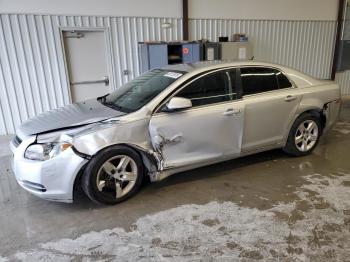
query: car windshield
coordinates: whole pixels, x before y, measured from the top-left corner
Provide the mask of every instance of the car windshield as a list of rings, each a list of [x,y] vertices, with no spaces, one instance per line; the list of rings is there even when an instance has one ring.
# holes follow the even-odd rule
[[[131,81],[122,86],[112,93],[104,97],[99,98],[99,101],[103,104],[110,107],[120,111],[129,113],[136,111],[145,105],[171,84],[179,78],[183,76],[184,72],[164,70],[158,69],[154,69],[143,74]]]

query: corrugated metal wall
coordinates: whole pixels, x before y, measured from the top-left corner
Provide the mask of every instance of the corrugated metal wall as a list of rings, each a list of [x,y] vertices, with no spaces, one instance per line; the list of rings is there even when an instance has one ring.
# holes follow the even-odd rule
[[[86,16],[11,15],[2,14],[0,20],[0,134],[14,133],[16,126],[28,118],[46,110],[55,108],[69,103],[68,86],[59,29],[63,27],[78,28],[108,28],[110,39],[114,75],[118,86],[139,74],[137,54],[137,42],[148,40],[176,41],[182,39],[182,19],[173,18],[108,17]],[[282,21],[248,20],[198,19],[190,19],[190,38],[195,39],[203,38],[215,41],[222,35],[231,35],[237,32],[246,32],[253,44],[255,59],[269,61],[282,64],[296,68],[311,75],[322,78],[329,78],[330,74],[336,23],[335,21]],[[350,73],[338,74],[337,78],[343,87],[343,92],[349,93]],[[166,30],[160,26],[165,22],[170,22],[173,26]],[[129,70],[129,76],[122,75],[125,69]]]
[[[340,72],[336,74],[336,78],[335,81],[340,84],[338,85],[340,86],[342,95],[350,95],[350,71],[343,71],[345,72]]]
[[[68,85],[65,68],[63,52],[60,36],[60,27],[81,28],[109,28],[114,75],[118,86],[139,74],[137,54],[137,42],[146,40],[155,41],[174,41],[182,39],[182,20],[175,18],[112,17],[78,16],[21,15],[0,15],[0,22],[0,131],[0,135],[14,133],[16,126],[27,119],[41,112],[61,106],[69,103]],[[161,24],[165,22],[171,23],[172,27],[168,29],[161,28]],[[128,70],[131,74],[124,76],[122,70]]]
[[[310,75],[321,78],[329,78],[330,76],[336,25],[336,21],[282,21],[254,20],[192,19],[190,22],[190,33],[191,39],[208,39],[212,41],[218,41],[218,36],[227,36],[231,37],[233,33],[246,33],[253,44],[255,59],[265,61],[286,65],[301,70]]]

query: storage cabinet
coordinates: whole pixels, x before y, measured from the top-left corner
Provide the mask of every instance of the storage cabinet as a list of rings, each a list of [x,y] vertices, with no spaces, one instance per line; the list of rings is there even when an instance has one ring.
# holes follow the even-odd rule
[[[145,43],[139,43],[138,47],[139,61],[140,73],[144,72],[154,68],[158,68],[166,66],[168,63],[168,53],[167,44],[163,43],[151,43],[153,44]]]
[[[248,42],[215,42],[199,43],[195,42],[191,43],[171,42],[167,43],[145,43],[141,42],[138,47],[140,70],[141,73],[156,68],[160,68],[170,64],[189,63],[194,63],[203,60],[242,60],[251,59],[253,55],[252,45]]]
[[[206,60],[210,61],[213,60],[219,60],[220,58],[220,44],[216,42],[208,42],[203,44],[203,59]]]
[[[182,47],[182,62],[185,63],[193,63],[197,62],[201,60],[200,53],[200,44],[198,43],[190,43],[188,44],[183,44]]]
[[[221,59],[224,60],[244,60],[251,59],[253,56],[252,47],[250,43],[248,42],[222,42],[220,43],[221,47]]]
[[[149,70],[155,68],[159,68],[165,66],[169,64],[188,63],[192,63],[200,61],[200,43],[139,43],[138,50],[139,52],[140,70],[141,73]]]

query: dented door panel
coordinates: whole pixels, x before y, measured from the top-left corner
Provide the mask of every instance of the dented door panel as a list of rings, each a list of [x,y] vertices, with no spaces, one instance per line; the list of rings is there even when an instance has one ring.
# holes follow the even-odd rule
[[[155,114],[150,121],[149,130],[153,147],[158,153],[162,155],[164,168],[177,167],[193,164],[222,157],[239,154],[241,150],[242,136],[242,131],[244,116],[244,104],[240,101],[239,101],[191,109],[180,112]]]

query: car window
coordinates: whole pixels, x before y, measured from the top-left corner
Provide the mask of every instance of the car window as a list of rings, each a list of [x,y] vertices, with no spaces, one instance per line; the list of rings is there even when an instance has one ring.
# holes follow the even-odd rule
[[[276,75],[276,70],[268,68],[256,67],[245,67],[241,69],[241,77],[242,81],[243,95],[248,95],[275,90],[279,89],[278,88],[278,83]]]
[[[184,72],[177,72],[165,70],[158,69],[154,69],[143,74],[137,77],[131,81],[120,87],[115,91],[101,100],[103,104],[124,112],[133,112],[139,109],[145,105],[165,89],[179,78],[185,74]]]
[[[277,71],[276,75],[278,80],[279,89],[288,88],[292,87],[292,84],[291,83],[285,75],[281,72],[277,70],[275,71]]]
[[[182,97],[190,99],[192,102],[193,107],[205,105],[210,104],[223,102],[231,100],[235,97],[235,92],[231,89],[229,78],[229,74],[224,71],[220,71],[202,77],[196,80],[187,86],[175,95],[178,97]]]
[[[285,75],[280,71],[276,69],[259,67],[242,67],[241,70],[242,87],[243,91],[243,95],[249,95],[264,92],[280,89],[293,87],[291,83]]]

